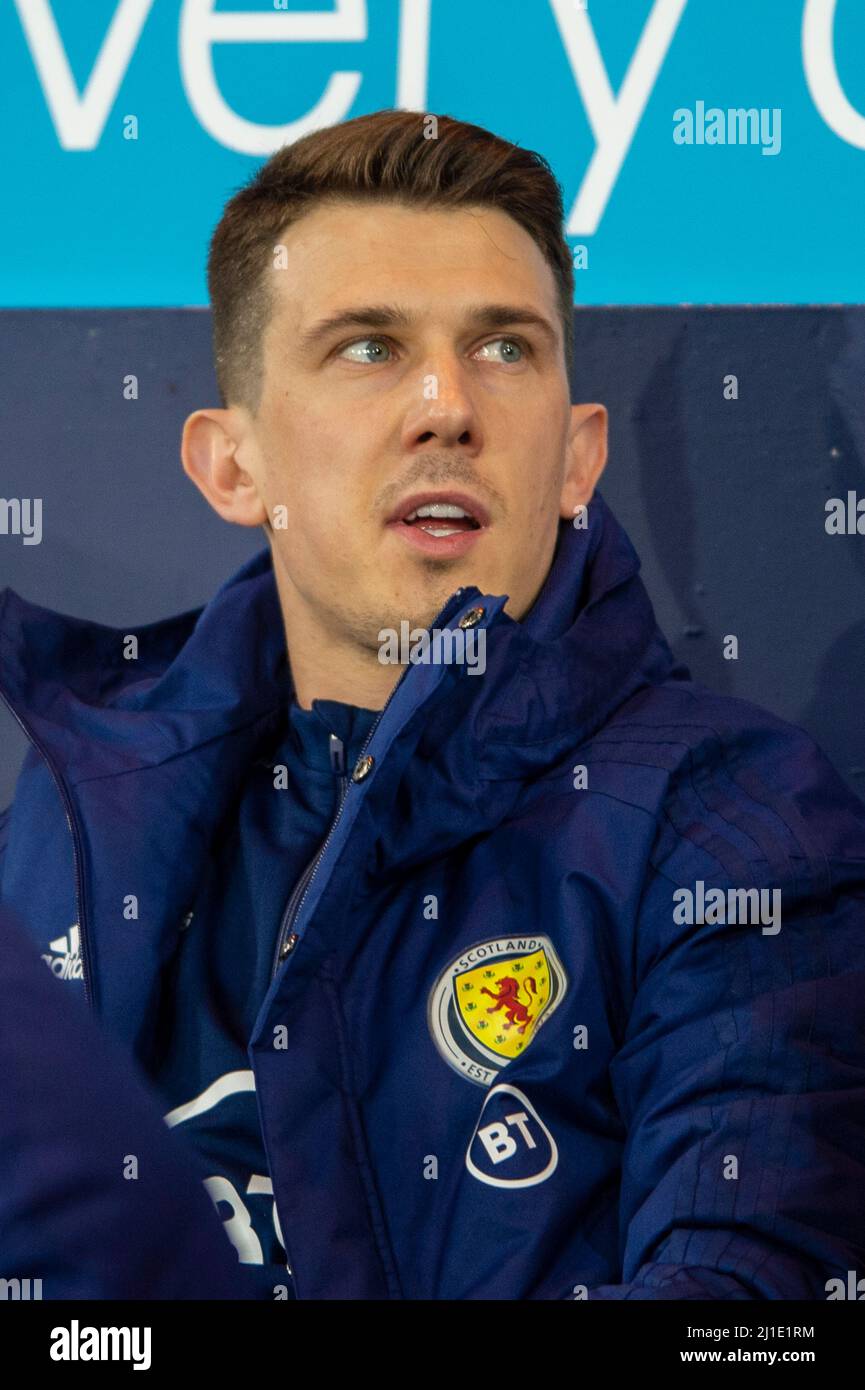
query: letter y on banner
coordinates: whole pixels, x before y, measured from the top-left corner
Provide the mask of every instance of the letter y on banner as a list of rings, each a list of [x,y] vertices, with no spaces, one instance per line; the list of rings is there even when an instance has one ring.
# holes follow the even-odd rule
[[[574,0],[550,0],[568,57],[596,143],[596,148],[584,177],[566,226],[567,235],[592,235],[596,232],[671,43],[689,0],[655,0],[617,96],[613,93],[589,15],[582,6],[575,6]]]

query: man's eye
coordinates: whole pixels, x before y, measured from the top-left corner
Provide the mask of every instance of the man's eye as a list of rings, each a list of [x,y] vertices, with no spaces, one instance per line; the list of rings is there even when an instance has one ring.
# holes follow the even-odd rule
[[[372,345],[372,350],[366,355],[356,356],[350,359],[358,362],[365,363],[384,361],[388,360],[383,354],[382,349],[389,354],[391,350],[387,342],[380,338],[363,338],[346,345],[338,354],[339,357],[344,357],[346,353],[353,352],[359,350],[363,353],[367,353],[367,345]]]
[[[484,345],[479,351],[486,353],[489,349],[494,348],[498,345],[503,345],[507,350],[504,352],[502,360],[506,362],[516,362],[521,360],[525,349],[519,340],[508,338],[500,338]],[[516,357],[514,354],[514,349],[516,352]]]

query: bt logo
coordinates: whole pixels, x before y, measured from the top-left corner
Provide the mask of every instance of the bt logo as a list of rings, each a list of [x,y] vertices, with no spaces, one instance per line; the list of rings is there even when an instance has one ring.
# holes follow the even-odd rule
[[[553,1137],[524,1093],[510,1084],[500,1084],[493,1087],[487,1096],[466,1154],[466,1166],[473,1176],[487,1185],[503,1188],[521,1188],[535,1185],[547,1179],[554,1171],[558,1162],[558,1151]]]

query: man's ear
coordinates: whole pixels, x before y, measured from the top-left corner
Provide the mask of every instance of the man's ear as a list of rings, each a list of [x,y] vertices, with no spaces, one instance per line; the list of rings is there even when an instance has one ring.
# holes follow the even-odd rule
[[[197,410],[186,419],[183,430],[180,453],[184,470],[212,507],[224,520],[246,526],[264,525],[268,519],[266,507],[258,492],[253,477],[239,464],[238,457],[247,434],[246,422],[240,409],[233,407],[228,409],[212,408]]]
[[[604,405],[598,403],[572,404],[566,455],[566,471],[561,495],[560,514],[562,518],[573,518],[580,506],[588,504],[607,461],[608,443],[608,412]]]

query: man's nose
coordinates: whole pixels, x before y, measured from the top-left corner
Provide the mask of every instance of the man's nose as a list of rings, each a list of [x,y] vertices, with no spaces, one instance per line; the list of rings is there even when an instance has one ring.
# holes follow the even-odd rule
[[[443,446],[480,447],[480,429],[477,413],[465,367],[456,359],[438,360],[429,364],[429,368],[417,379],[416,396],[409,404],[406,416],[404,445],[408,448],[434,439]]]

